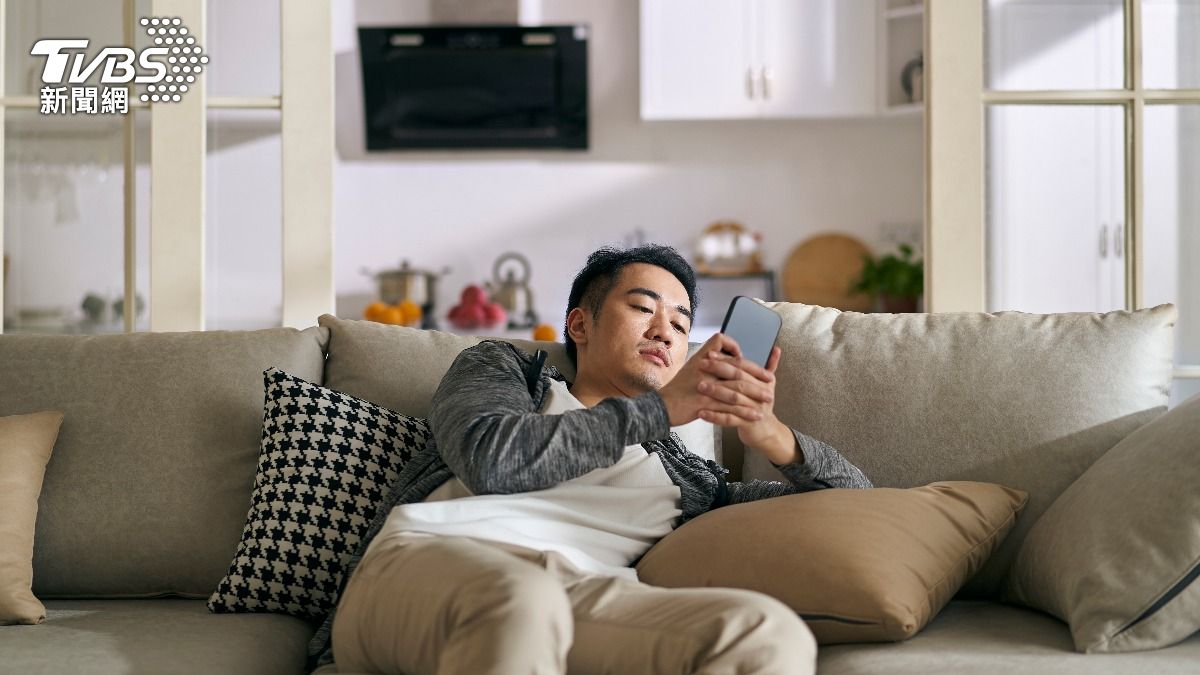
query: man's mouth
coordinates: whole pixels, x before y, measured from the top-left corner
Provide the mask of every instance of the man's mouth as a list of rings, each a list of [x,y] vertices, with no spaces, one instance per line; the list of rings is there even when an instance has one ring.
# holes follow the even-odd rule
[[[644,350],[639,353],[642,357],[663,367],[668,367],[668,360],[666,354],[663,350],[655,350]]]

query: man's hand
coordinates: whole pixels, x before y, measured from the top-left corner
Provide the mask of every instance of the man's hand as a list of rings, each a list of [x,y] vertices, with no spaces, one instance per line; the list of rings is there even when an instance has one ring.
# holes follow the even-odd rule
[[[697,351],[671,380],[658,391],[666,405],[671,427],[691,422],[698,418],[702,410],[732,415],[742,418],[752,419],[761,414],[750,406],[738,402],[724,403],[709,396],[707,387],[715,386],[719,376],[707,370],[717,363],[710,355],[714,353],[720,354],[724,350],[740,359],[741,351],[735,340],[721,333],[716,333]]]
[[[696,389],[707,398],[709,403],[702,406],[698,416],[717,425],[737,427],[739,438],[745,446],[756,449],[778,466],[803,459],[792,431],[774,415],[773,406],[776,380],[775,375],[781,356],[781,349],[777,346],[772,349],[765,368],[742,357],[739,349],[726,355],[715,349],[705,354],[698,364],[702,374],[712,378],[699,378]]]

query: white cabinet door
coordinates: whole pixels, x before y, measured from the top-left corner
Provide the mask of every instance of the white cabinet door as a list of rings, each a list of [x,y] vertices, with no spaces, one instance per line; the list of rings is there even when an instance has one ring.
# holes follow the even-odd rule
[[[641,0],[641,113],[643,119],[698,119],[870,115],[876,112],[875,90],[877,6],[874,0]]]
[[[1125,308],[1125,224],[1124,115],[1120,106],[1074,105],[992,105],[987,112],[987,142],[988,309],[1043,313],[1084,311],[1103,312]],[[1012,0],[995,9],[988,27],[990,85],[996,89],[1039,89],[1113,86],[1113,73],[1119,73],[1121,17],[1112,0],[1089,2],[1040,2]]]
[[[989,311],[1012,310],[1039,313],[1082,311],[1107,311],[1123,307],[1123,298],[1113,299],[1112,274],[1119,274],[1114,265],[1112,203],[1123,203],[1120,176],[1112,168],[1112,134],[1120,131],[1121,108],[1114,106],[993,106],[988,113],[988,191]]]
[[[758,0],[759,46],[755,65],[762,79],[763,113],[768,117],[837,116],[873,115],[876,111],[875,71],[877,66],[876,54],[877,4],[874,0]]]
[[[641,5],[640,46],[641,50],[641,113],[643,119],[699,119],[756,117],[761,107],[750,71],[752,18],[751,0],[642,0]]]

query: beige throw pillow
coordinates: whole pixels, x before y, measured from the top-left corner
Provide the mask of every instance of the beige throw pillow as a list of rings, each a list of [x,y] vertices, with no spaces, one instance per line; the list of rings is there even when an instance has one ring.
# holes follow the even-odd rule
[[[1031,529],[1019,551],[1006,588],[1006,598],[1049,612],[1069,623],[1076,650],[1084,653],[1137,651],[1164,647],[1185,639],[1200,628],[1200,396],[1195,396],[1129,435],[1100,458],[1053,503]]]
[[[779,599],[799,613],[821,644],[904,640],[920,631],[1001,543],[1028,499],[1025,492],[987,483],[950,480],[916,488],[828,489],[724,507],[692,520],[656,544],[636,565],[641,581],[665,587],[732,587],[759,591]]]
[[[34,535],[40,494],[46,465],[51,454],[64,414],[54,411],[0,417],[0,625],[41,623],[45,618],[45,607],[32,593]]]

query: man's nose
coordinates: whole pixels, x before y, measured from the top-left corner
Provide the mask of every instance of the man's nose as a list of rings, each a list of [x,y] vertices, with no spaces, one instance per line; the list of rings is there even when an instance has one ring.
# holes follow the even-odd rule
[[[673,339],[672,329],[670,319],[665,312],[656,312],[651,320],[650,325],[647,331],[647,336],[662,342],[669,349]]]

